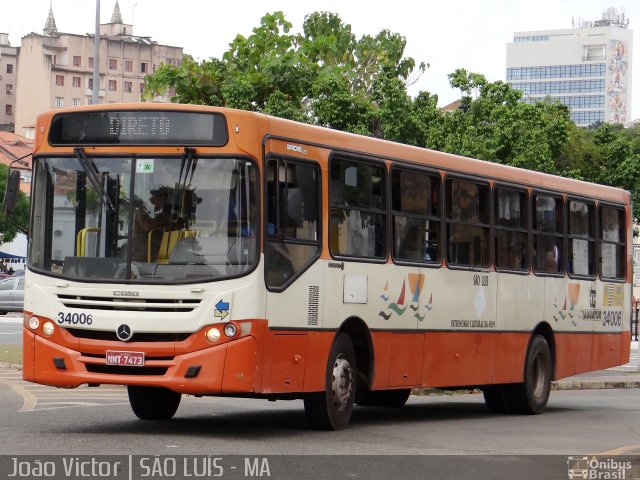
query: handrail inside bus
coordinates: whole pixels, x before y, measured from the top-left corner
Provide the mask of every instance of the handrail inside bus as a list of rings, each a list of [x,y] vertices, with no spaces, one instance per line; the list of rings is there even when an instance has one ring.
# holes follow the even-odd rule
[[[86,256],[85,246],[86,238],[86,234],[93,232],[101,232],[101,227],[88,227],[82,229],[77,233],[76,244],[76,256],[81,257]]]

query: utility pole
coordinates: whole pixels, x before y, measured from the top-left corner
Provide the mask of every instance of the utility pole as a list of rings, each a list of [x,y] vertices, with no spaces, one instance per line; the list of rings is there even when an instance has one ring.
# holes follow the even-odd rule
[[[100,103],[99,99],[100,77],[99,73],[100,71],[100,0],[96,0],[96,9],[95,32],[94,58],[93,81],[93,88],[92,92],[93,96],[92,102],[95,106]]]

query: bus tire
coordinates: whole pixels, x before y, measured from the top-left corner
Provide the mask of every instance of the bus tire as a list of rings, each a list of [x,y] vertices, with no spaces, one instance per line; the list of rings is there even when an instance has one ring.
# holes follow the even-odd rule
[[[490,412],[497,414],[511,413],[511,409],[509,401],[509,385],[496,384],[494,385],[488,385],[482,388],[485,403]]]
[[[341,430],[347,426],[351,417],[354,403],[356,388],[356,372],[355,351],[349,335],[340,332],[336,337],[331,348],[328,359],[326,371],[325,391],[308,393],[304,398],[305,413],[310,426],[317,429],[328,430]]]
[[[135,415],[142,420],[168,420],[172,418],[176,412],[180,403],[181,398],[181,394],[165,388],[159,387],[133,386],[127,386],[128,394],[131,407]]]
[[[356,399],[356,403],[361,406],[387,407],[390,408],[400,408],[405,405],[411,393],[411,389],[396,389],[392,390],[364,391],[357,392]]]
[[[553,367],[551,354],[549,346],[545,338],[540,335],[534,335],[531,340],[527,353],[524,371],[524,383],[516,384],[511,387],[510,402],[516,412],[523,414],[539,414],[543,412],[547,404],[550,393]]]

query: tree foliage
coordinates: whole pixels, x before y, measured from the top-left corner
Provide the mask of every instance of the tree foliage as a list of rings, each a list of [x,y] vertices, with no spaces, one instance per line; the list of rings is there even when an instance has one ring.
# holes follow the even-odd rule
[[[0,212],[0,244],[7,243],[13,241],[16,236],[20,231],[15,224],[24,228],[28,225],[29,215],[29,199],[24,193],[20,192],[18,198],[15,211],[11,217],[11,222],[4,213]],[[8,166],[0,164],[0,199],[4,199],[5,190],[7,182],[8,172]]]
[[[459,108],[451,113],[437,108],[438,96],[422,90],[413,98],[407,94],[407,86],[429,66],[404,55],[407,40],[401,35],[387,30],[357,38],[337,14],[316,11],[306,17],[300,34],[292,33],[293,27],[280,11],[265,16],[248,37],[237,34],[220,60],[213,58],[198,62],[186,55],[180,66],[163,65],[147,79],[145,94],[146,99],[171,91],[175,102],[215,105],[263,112],[272,115],[350,132],[482,159],[508,165],[571,177],[627,189],[632,193],[636,213],[640,211],[640,126],[632,129],[602,124],[586,130],[577,128],[570,118],[568,107],[557,102],[547,101],[528,103],[523,101],[521,92],[502,81],[489,82],[484,75],[461,68],[449,75],[450,85],[460,91]]]

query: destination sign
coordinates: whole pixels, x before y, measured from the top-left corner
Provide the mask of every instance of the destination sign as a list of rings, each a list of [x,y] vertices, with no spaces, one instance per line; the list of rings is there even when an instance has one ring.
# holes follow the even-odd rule
[[[120,110],[116,111],[80,112],[59,113],[53,117],[49,134],[49,144],[58,146],[117,145],[179,145],[224,146],[228,140],[227,126],[225,117],[218,113],[171,111],[129,111]]]

